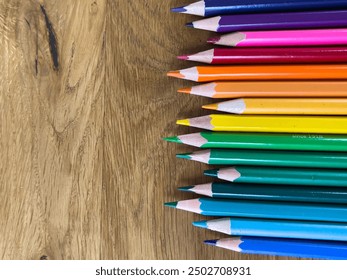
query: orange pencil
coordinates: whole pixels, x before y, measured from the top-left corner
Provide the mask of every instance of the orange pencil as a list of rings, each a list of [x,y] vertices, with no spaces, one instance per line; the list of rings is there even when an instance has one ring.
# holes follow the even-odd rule
[[[256,97],[347,97],[347,82],[341,81],[294,81],[296,82],[288,81],[255,81],[251,83],[247,82],[215,82],[199,85],[189,88],[183,88],[178,90],[178,92],[201,96],[213,98],[218,98],[222,99],[229,98]]]
[[[347,80],[347,64],[308,64],[304,65],[273,65],[229,66],[199,66],[181,70],[168,72],[168,76],[200,82],[205,82],[223,80]]]

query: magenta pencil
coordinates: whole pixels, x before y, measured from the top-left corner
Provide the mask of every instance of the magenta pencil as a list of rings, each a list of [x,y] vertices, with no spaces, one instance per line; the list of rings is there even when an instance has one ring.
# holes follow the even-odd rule
[[[347,47],[302,47],[300,48],[225,48],[217,48],[190,55],[180,56],[178,58],[183,60],[187,60],[211,64],[264,64],[271,63],[269,64],[278,63],[314,63],[347,62]]]
[[[238,47],[257,47],[280,46],[313,46],[336,45],[347,45],[347,28],[342,28],[340,29],[323,29],[301,30],[285,30],[263,31],[234,32],[226,35],[209,39],[208,42],[220,45]]]

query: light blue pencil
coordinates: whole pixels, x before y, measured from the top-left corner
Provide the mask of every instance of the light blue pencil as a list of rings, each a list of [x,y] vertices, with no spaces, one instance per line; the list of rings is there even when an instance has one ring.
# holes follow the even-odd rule
[[[235,217],[231,218],[227,218],[205,221],[192,222],[194,226],[235,236],[258,236],[269,237],[288,238],[311,239],[324,240],[347,241],[347,223],[335,223],[331,222],[309,221],[291,220],[273,219],[238,218]]]

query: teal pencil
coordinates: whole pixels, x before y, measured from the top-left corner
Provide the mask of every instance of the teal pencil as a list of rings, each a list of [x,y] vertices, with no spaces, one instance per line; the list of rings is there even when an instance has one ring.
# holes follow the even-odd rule
[[[291,238],[298,238],[309,239],[326,240],[347,241],[347,223],[341,223],[313,221],[288,220],[278,219],[239,218],[233,217],[231,218],[216,219],[214,220],[193,222],[194,226],[234,236],[242,235],[247,236],[261,236],[268,237]]]
[[[285,201],[289,201],[321,203],[336,203],[347,204],[347,188],[332,188],[299,186],[281,185],[244,184],[232,183],[222,183],[216,182],[214,183],[210,183],[186,187],[180,188],[181,191],[190,192],[216,198],[235,199],[249,199],[262,200]]]
[[[208,170],[204,172],[205,175],[232,182],[241,183],[275,184],[305,185],[329,187],[333,186],[338,187],[347,187],[347,174],[346,170],[340,169],[324,169],[302,168],[278,167],[263,167],[259,168],[258,166],[234,166],[232,167],[224,168],[220,169]]]
[[[204,198],[197,199],[187,200],[182,201],[166,203],[166,206],[183,210],[209,216],[236,217],[260,218],[277,219],[302,220],[341,222],[347,222],[347,207],[343,204],[328,204],[306,203],[267,201],[226,199]]]
[[[347,168],[347,153],[327,152],[308,152],[302,151],[252,150],[230,149],[212,149],[208,150],[203,150],[192,153],[184,154],[178,154],[177,157],[201,162],[210,164],[227,165],[246,165],[269,166],[303,167],[320,168]]]

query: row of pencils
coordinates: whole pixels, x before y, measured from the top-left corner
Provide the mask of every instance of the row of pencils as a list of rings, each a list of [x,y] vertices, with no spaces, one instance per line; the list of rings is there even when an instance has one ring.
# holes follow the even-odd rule
[[[195,118],[178,120],[176,124],[200,128],[208,131],[166,138],[165,140],[201,148],[195,152],[176,155],[180,158],[221,166],[216,169],[205,170],[204,174],[219,180],[211,183],[185,187],[179,190],[202,195],[200,198],[166,203],[167,206],[218,218],[206,221],[193,222],[195,226],[227,234],[229,238],[205,241],[205,243],[238,252],[282,256],[327,259],[347,259],[347,62],[347,0],[204,0],[173,9],[173,12],[191,14],[206,17],[186,25],[194,28],[224,33],[217,37],[210,38],[207,42],[225,47],[177,57],[182,60],[210,64],[169,72],[168,76],[199,82],[209,82],[178,90],[184,93],[223,100],[207,105],[202,108],[223,112]]]

